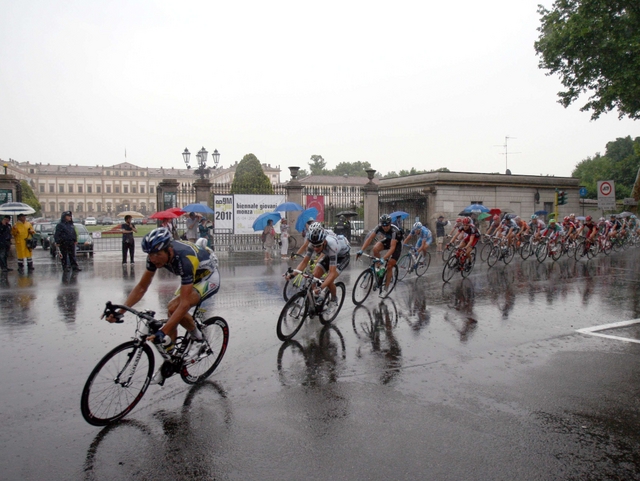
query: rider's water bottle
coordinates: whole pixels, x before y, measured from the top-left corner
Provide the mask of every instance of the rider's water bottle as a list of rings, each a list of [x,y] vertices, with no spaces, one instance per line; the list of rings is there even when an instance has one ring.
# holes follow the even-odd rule
[[[378,277],[382,278],[383,277],[384,277],[386,271],[383,265],[378,269],[377,273]]]

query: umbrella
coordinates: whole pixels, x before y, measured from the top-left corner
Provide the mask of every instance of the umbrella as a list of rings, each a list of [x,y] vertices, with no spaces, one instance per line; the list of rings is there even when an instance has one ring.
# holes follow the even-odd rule
[[[403,220],[409,217],[409,215],[407,212],[401,211],[397,211],[390,214],[390,216],[394,222],[399,215],[402,220]]]
[[[119,213],[118,216],[121,217],[131,216],[133,218],[144,218],[144,215],[138,212],[134,211],[125,211]]]
[[[494,208],[489,211],[489,213],[493,215],[499,215],[503,212],[498,208]]]
[[[195,204],[190,204],[182,208],[181,210],[186,213],[186,212],[191,213],[191,212],[198,213],[210,214],[214,214],[214,210],[207,206],[208,205],[197,203],[193,203]]]
[[[538,216],[544,215],[547,215],[548,213],[548,212],[544,210],[540,210],[533,213]]]
[[[470,217],[473,215],[471,212],[462,210],[458,215],[460,215],[459,216]]]
[[[630,216],[634,214],[633,213],[626,211],[625,211],[621,213],[620,212],[619,217],[625,218]]]
[[[316,219],[319,213],[317,209],[313,207],[311,207],[302,212],[298,217],[296,222],[295,229],[299,232],[303,232],[306,224],[309,219]]]
[[[264,230],[267,225],[268,220],[273,220],[274,225],[282,219],[280,213],[276,212],[268,212],[262,214],[256,218],[252,226],[254,231],[259,231]]]
[[[489,213],[481,213],[480,215],[479,213],[478,220],[480,220],[481,221],[488,218],[490,218],[493,216]]]
[[[157,219],[161,220],[178,218],[180,216],[179,215],[173,212],[165,211],[161,211],[155,213],[150,216],[149,217],[153,219]]]
[[[172,207],[167,209],[163,212],[168,212],[176,214],[178,217],[184,214],[185,213],[181,208],[177,207]]]
[[[0,214],[5,215],[16,215],[23,214],[27,215],[35,213],[35,211],[32,207],[27,204],[19,202],[11,202],[0,205]]]
[[[274,212],[278,212],[299,211],[303,211],[304,209],[302,206],[294,202],[285,202],[285,203],[278,205],[274,210]]]
[[[472,204],[463,209],[464,213],[465,212],[477,213],[490,212],[490,209],[483,205],[479,204]]]
[[[577,216],[576,218],[577,220],[584,221],[586,219],[585,216]]]
[[[338,216],[353,217],[358,216],[358,213],[353,211],[343,211],[336,214]]]

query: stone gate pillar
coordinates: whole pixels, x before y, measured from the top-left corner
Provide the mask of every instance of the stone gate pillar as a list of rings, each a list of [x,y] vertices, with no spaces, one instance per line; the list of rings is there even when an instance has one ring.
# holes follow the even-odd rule
[[[289,167],[291,179],[285,186],[286,194],[286,201],[290,202],[294,202],[300,205],[303,205],[303,201],[302,196],[303,186],[297,178],[299,169],[299,167]],[[285,216],[288,222],[290,235],[296,238],[299,246],[301,245],[302,235],[295,230],[295,224],[301,212],[299,211],[288,211]]]
[[[193,183],[195,190],[196,203],[204,203],[208,206],[212,208],[211,201],[211,189],[212,183],[207,179],[198,179]]]
[[[379,219],[378,200],[378,193],[379,187],[373,181],[376,170],[374,169],[368,169],[366,172],[369,179],[369,182],[363,186],[364,196],[364,229],[363,231],[365,235],[377,225]]]

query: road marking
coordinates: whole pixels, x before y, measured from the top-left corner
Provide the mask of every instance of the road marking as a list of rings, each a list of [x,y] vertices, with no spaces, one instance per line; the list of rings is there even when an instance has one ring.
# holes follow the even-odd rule
[[[627,342],[638,343],[640,344],[640,340],[605,334],[600,333],[600,331],[624,327],[640,323],[640,319],[633,319],[635,320],[623,321],[602,325],[586,328],[578,329],[577,332],[584,334],[591,335],[599,337]]]

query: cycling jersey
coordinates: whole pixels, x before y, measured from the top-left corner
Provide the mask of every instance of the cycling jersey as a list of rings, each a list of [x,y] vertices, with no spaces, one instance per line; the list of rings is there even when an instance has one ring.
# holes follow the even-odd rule
[[[326,233],[327,233],[323,250],[318,254],[322,253],[328,261],[328,266],[337,266],[339,260],[350,254],[350,245],[345,236],[336,234],[327,230]],[[310,243],[305,256],[311,257],[315,251],[312,245]]]
[[[417,238],[416,248],[418,248],[424,243],[431,245],[433,241],[432,234],[430,230],[425,226],[420,227],[422,228],[412,230],[410,234],[412,236],[416,236]]]
[[[537,230],[541,230],[545,228],[546,227],[545,223],[542,220],[538,219],[534,219],[536,220],[531,220],[531,222],[529,222],[529,226],[531,230],[534,234]]]
[[[208,277],[213,273],[217,271],[217,259],[206,249],[200,249],[193,244],[185,241],[173,241],[171,245],[174,255],[164,267],[172,273],[181,277],[181,285],[195,284]],[[147,257],[146,268],[148,271],[155,272],[157,268]]]

